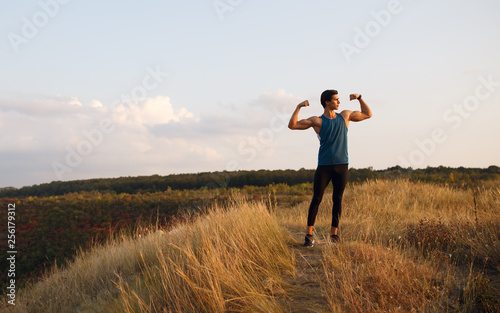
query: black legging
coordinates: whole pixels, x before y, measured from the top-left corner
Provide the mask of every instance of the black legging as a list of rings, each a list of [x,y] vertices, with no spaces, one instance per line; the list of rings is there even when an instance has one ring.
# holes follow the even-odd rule
[[[325,190],[331,179],[333,184],[333,195],[332,222],[331,226],[338,228],[342,210],[342,198],[345,187],[347,183],[348,175],[348,164],[343,164],[339,165],[319,165],[316,170],[314,180],[314,188],[313,186],[314,194],[309,208],[308,219],[308,226],[314,226],[315,221],[319,206],[322,200],[322,198]]]

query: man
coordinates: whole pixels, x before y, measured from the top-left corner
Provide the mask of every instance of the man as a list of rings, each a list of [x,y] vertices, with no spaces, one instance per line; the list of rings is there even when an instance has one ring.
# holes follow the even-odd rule
[[[319,117],[315,116],[298,121],[298,113],[301,108],[309,106],[308,99],[298,104],[290,120],[288,127],[291,129],[304,130],[312,127],[318,135],[320,142],[320,147],[318,157],[318,166],[316,170],[314,178],[313,197],[309,207],[306,236],[304,246],[311,247],[314,245],[313,229],[319,205],[322,199],[324,191],[331,179],[333,186],[333,203],[330,242],[334,243],[339,241],[338,231],[339,221],[342,210],[342,198],[345,187],[347,183],[348,171],[348,157],[347,134],[350,121],[358,122],[372,117],[372,112],[360,94],[350,94],[350,100],[359,100],[361,111],[356,111],[344,110],[338,114],[334,111],[339,109],[340,102],[337,90],[327,90],[322,93],[320,100],[324,110],[323,115]]]

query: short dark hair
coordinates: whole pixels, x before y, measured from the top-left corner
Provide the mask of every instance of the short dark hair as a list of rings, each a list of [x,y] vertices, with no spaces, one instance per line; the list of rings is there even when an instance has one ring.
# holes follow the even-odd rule
[[[331,101],[333,95],[334,95],[338,94],[337,90],[326,90],[321,94],[320,101],[321,103],[324,108],[326,107],[326,101]]]

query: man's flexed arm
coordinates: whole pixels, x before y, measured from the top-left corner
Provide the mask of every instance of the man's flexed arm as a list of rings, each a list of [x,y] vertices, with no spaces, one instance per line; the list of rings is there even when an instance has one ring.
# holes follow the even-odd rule
[[[291,129],[297,129],[301,130],[311,128],[309,127],[313,126],[312,122],[308,119],[298,121],[298,114],[301,108],[309,106],[309,104],[308,100],[306,100],[297,105],[297,107],[293,113],[289,122],[288,127]]]
[[[353,100],[358,99],[360,103],[361,111],[355,111],[350,114],[350,116],[349,120],[352,121],[356,122],[364,120],[372,117],[372,113],[371,110],[366,103],[360,96],[359,94],[351,94],[350,97],[351,102]]]

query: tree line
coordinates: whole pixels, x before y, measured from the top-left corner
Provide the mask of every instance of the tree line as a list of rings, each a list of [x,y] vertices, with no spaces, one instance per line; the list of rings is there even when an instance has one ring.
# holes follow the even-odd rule
[[[0,198],[11,197],[27,197],[31,196],[44,197],[62,195],[73,192],[94,191],[132,194],[146,192],[156,192],[168,190],[190,190],[228,188],[242,188],[246,186],[267,186],[273,184],[286,184],[291,186],[299,184],[313,182],[315,169],[303,169],[297,170],[272,170],[207,172],[190,174],[178,174],[163,176],[157,175],[130,177],[87,179],[89,180],[58,181],[19,188],[4,188],[0,190]],[[413,181],[419,181],[435,183],[445,183],[458,186],[471,186],[485,180],[493,180],[500,176],[500,167],[492,165],[487,168],[466,168],[462,167],[454,168],[441,166],[422,169],[403,168],[399,166],[391,167],[384,170],[375,170],[371,167],[360,169],[350,168],[349,173],[349,181],[354,184],[371,179],[392,179],[407,178]]]

